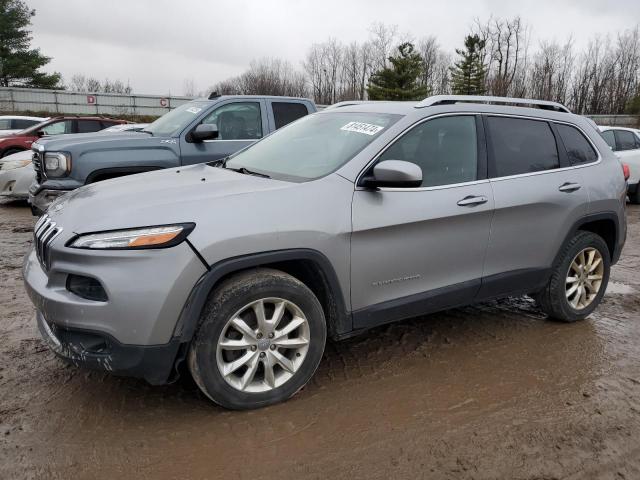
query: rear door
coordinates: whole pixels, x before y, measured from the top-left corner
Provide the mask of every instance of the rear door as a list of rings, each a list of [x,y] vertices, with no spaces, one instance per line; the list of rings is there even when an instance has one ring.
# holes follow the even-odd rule
[[[231,100],[218,105],[198,124],[213,124],[218,127],[219,135],[217,139],[200,142],[189,141],[189,134],[181,136],[181,156],[183,165],[207,162],[217,160],[230,155],[250,145],[264,136],[268,130],[265,100],[252,100]]]
[[[272,100],[267,100],[269,120],[269,127],[271,131],[276,130],[292,122],[309,114],[308,106],[305,102],[293,100],[284,101]]]
[[[489,174],[495,200],[495,207],[485,266],[485,276],[479,297],[484,297],[519,292],[524,289],[536,287],[545,281],[554,259],[569,230],[577,218],[588,213],[588,196],[579,167],[571,165],[555,125],[545,120],[521,117],[499,116],[485,116],[485,124],[487,132],[489,159]]]
[[[383,152],[377,160],[404,160],[417,164],[423,170],[423,185],[418,188],[381,188],[375,191],[359,188],[355,191],[352,209],[352,304],[355,328],[362,328],[472,301],[480,285],[493,207],[492,191],[486,176],[486,154],[481,122],[478,116],[459,114],[428,119],[412,128]]]

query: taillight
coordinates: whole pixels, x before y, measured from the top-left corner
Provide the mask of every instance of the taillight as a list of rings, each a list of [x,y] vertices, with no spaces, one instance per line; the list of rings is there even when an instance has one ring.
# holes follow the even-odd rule
[[[622,166],[624,177],[625,181],[629,179],[631,175],[629,166],[625,163],[623,163]]]

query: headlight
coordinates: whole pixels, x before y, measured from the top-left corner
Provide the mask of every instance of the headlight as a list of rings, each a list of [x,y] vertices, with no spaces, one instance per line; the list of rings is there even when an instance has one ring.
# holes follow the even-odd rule
[[[24,167],[31,164],[31,159],[26,159],[28,160],[18,160],[6,161],[2,164],[0,169],[3,170],[8,170],[20,168]]]
[[[70,154],[63,152],[48,152],[44,154],[44,166],[47,177],[61,177],[67,175],[71,169],[71,158]]]
[[[94,249],[136,249],[165,248],[174,246],[182,242],[194,228],[196,224],[190,223],[150,227],[85,234],[79,236],[72,240],[68,246],[75,248]]]

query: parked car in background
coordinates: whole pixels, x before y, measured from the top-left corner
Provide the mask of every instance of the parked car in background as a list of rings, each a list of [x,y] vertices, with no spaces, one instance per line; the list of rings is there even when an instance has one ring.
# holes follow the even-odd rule
[[[557,103],[507,98],[435,96],[418,103],[371,103],[326,110],[307,116],[222,161],[170,169],[89,185],[59,198],[36,224],[33,248],[24,260],[23,273],[27,290],[37,310],[37,322],[43,338],[57,354],[75,364],[143,378],[158,385],[176,377],[176,365],[187,364],[198,386],[209,398],[225,407],[239,409],[262,407],[291,397],[309,381],[321,361],[327,336],[338,340],[389,322],[499,297],[530,293],[550,318],[567,322],[580,321],[592,313],[605,295],[611,265],[617,262],[626,238],[625,185],[621,165],[592,124]],[[185,128],[185,110],[169,122],[187,134],[212,131],[196,118]],[[207,108],[207,103],[194,103],[187,108]]]
[[[20,131],[47,120],[49,118],[47,117],[19,116],[0,116],[0,135],[17,132]]]
[[[35,172],[32,165],[32,152],[29,150],[18,152],[0,159],[0,197],[24,200],[27,200],[29,195],[29,188],[35,177]]]
[[[604,138],[607,143],[620,159],[623,162],[629,167],[628,192],[629,200],[635,204],[640,204],[640,130],[636,129],[611,126],[601,126],[600,129]]]
[[[100,131],[100,133],[105,133],[130,132],[138,132],[143,130],[150,124],[146,123],[127,123],[125,124],[119,124],[108,127]]]
[[[316,110],[315,104],[309,99],[271,96],[212,96],[208,99],[195,100],[180,106],[156,120],[144,129],[145,135],[117,134],[75,137],[48,138],[37,142],[34,148],[34,167],[37,173],[36,180],[30,190],[30,199],[35,214],[42,213],[56,197],[84,185],[117,177],[171,167],[212,161],[226,157],[244,148],[275,130]]]
[[[30,150],[34,141],[44,137],[76,133],[89,133],[96,132],[110,126],[117,124],[126,123],[122,120],[99,117],[60,116],[51,118],[13,134],[0,135],[0,158],[24,150]]]

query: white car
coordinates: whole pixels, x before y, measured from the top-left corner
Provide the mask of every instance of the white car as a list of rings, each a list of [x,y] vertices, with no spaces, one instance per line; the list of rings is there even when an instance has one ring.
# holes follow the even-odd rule
[[[35,179],[35,171],[32,165],[32,150],[25,150],[5,157],[0,160],[0,197],[7,198],[25,200],[29,198],[29,188],[31,184]]]
[[[636,129],[611,126],[601,126],[600,128],[602,135],[607,143],[616,154],[622,162],[628,165],[630,172],[630,176],[628,180],[628,193],[630,201],[636,204],[640,204],[640,130]]]
[[[14,133],[40,123],[48,119],[48,117],[19,116],[18,116],[0,116],[0,134]]]
[[[135,123],[133,124],[119,124],[108,127],[100,131],[100,133],[106,133],[127,132],[138,132],[143,130],[150,124],[146,123]]]

